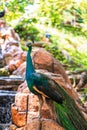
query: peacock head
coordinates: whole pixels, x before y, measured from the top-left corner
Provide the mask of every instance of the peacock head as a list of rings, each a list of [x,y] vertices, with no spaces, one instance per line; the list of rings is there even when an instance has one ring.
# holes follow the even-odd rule
[[[27,42],[26,45],[28,48],[28,49],[30,52],[31,54],[32,48],[32,44],[34,43],[30,42]]]

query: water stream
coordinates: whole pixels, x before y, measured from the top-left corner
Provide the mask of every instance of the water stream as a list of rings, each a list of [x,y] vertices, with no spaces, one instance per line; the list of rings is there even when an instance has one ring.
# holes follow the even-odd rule
[[[14,96],[15,98],[16,91],[12,91],[0,90],[0,130],[9,130],[9,127],[11,123],[11,105],[14,101]]]
[[[11,113],[11,104],[15,103],[14,102],[15,95],[17,91],[18,86],[22,83],[24,82],[24,78],[20,77],[15,76],[17,77],[2,77],[1,75],[0,80],[0,130],[9,130],[9,126],[12,124]]]

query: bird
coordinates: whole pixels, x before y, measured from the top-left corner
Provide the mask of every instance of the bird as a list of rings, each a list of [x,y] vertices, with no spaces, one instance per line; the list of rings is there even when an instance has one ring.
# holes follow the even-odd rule
[[[49,32],[46,32],[45,34],[46,38],[50,39],[51,36]]]
[[[0,18],[4,17],[5,13],[5,9],[2,11],[0,11]]]
[[[26,44],[28,48],[28,51],[26,59],[26,77],[27,85],[30,91],[34,94],[38,96],[40,103],[40,112],[43,104],[43,98],[41,97],[45,97],[46,99],[50,99],[58,103],[58,104],[62,104],[63,102],[63,98],[61,94],[60,94],[58,90],[58,85],[60,85],[55,82],[55,81],[44,74],[40,73],[37,73],[34,68],[32,61],[31,54],[32,48],[32,44],[33,43],[29,42]]]
[[[41,109],[43,105],[44,102],[43,97],[45,97],[45,99],[53,100],[56,113],[56,116],[59,118],[58,123],[62,123],[60,124],[67,130],[79,130],[81,127],[81,130],[85,130],[87,127],[87,123],[86,121],[79,110],[75,102],[70,96],[63,88],[62,86],[61,86],[48,76],[44,74],[40,73],[37,73],[33,65],[32,59],[31,56],[33,42],[27,42],[26,44],[28,48],[28,52],[26,58],[26,70],[25,75],[26,77],[27,85],[30,91],[34,94],[38,96],[40,105],[39,110],[39,115],[38,117],[40,120],[41,116]]]

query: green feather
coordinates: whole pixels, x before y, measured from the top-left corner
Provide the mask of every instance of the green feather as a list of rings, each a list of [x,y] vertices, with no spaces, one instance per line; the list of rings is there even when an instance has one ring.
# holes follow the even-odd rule
[[[67,115],[67,113],[69,113],[68,109],[65,108],[65,106],[57,104],[56,102],[55,104],[56,112],[58,115],[62,126],[67,130],[75,130],[74,126],[73,125]]]
[[[33,88],[33,85],[37,85],[35,87],[39,88],[39,89],[47,95],[51,95],[49,97],[55,101],[56,101],[58,95],[59,101],[61,98],[61,94],[64,100],[62,104],[62,101],[60,104],[56,103],[55,104],[56,111],[59,118],[60,122],[65,129],[68,130],[86,130],[87,128],[87,123],[85,119],[84,119],[82,114],[77,106],[75,102],[63,88],[64,87],[62,87],[57,84],[52,80],[46,77],[44,77],[44,75],[39,74],[35,72],[32,62],[31,56],[30,55],[32,47],[30,45],[29,43],[28,49],[29,48],[27,57],[26,62],[27,62],[26,71],[26,78],[28,86],[31,92],[33,92],[35,95],[35,92]],[[56,91],[58,93],[54,99],[55,94],[55,90],[57,89],[59,91]]]
[[[77,106],[74,100],[75,99],[72,99],[69,95],[64,89],[60,87],[59,89],[60,89],[59,91],[63,94],[65,101],[64,100],[63,104],[59,105],[61,104],[54,103],[57,115],[58,116],[63,127],[67,130],[86,130],[87,128],[87,123],[78,107]]]

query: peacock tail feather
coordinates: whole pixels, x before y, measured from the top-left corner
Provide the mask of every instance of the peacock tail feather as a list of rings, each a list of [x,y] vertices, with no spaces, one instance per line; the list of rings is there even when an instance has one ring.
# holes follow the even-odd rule
[[[69,95],[64,89],[60,87],[59,90],[63,95],[63,96],[65,100],[61,105],[57,103],[54,103],[57,115],[59,118],[62,126],[67,130],[86,130],[87,128],[87,123],[84,118],[81,112],[77,106],[74,100],[75,99],[72,99]]]

